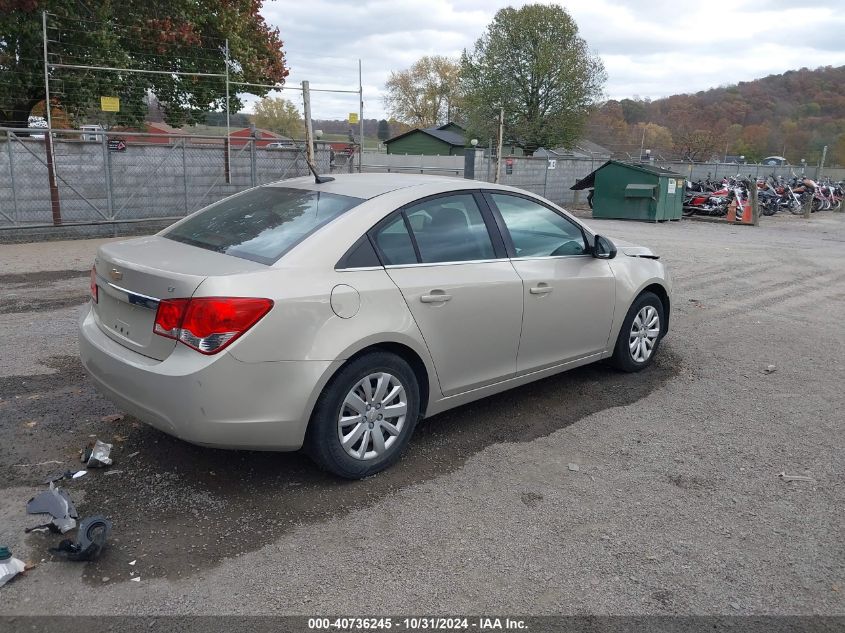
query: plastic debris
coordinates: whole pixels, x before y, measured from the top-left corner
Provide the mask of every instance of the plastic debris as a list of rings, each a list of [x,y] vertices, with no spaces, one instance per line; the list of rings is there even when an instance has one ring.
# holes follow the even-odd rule
[[[776,365],[770,364],[763,369],[763,373],[768,374],[774,373],[777,369]]]
[[[11,556],[11,553],[7,547],[0,547],[0,586],[2,586],[17,575],[26,570],[26,565],[18,559]]]
[[[97,468],[98,467],[110,466],[113,462],[109,455],[113,445],[101,441],[97,438],[94,443],[84,448],[81,452],[82,457],[81,461],[91,467]]]
[[[73,529],[76,525],[75,519],[78,518],[78,514],[72,502],[66,492],[56,487],[53,482],[50,482],[50,489],[35,496],[27,502],[27,514],[50,514],[53,518],[49,525],[53,524],[59,532],[63,534]],[[41,528],[46,526],[37,526]]]
[[[575,471],[576,472],[580,470],[580,468],[578,464],[573,463],[569,463],[567,468],[571,471]]]
[[[128,563],[130,566],[134,566],[136,564],[137,560],[133,560]]]
[[[784,472],[780,472],[778,477],[787,482],[794,481],[815,482],[816,480],[810,476],[800,475],[788,475]]]
[[[53,551],[63,554],[68,560],[77,561],[92,561],[98,558],[104,548],[112,527],[111,521],[100,515],[84,518],[80,523],[78,534],[78,542],[74,543],[69,539],[62,540]]]
[[[52,482],[56,482],[65,479],[77,479],[87,474],[87,470],[73,471],[67,470],[67,471],[55,473],[46,478],[43,482],[44,484],[48,484]]]
[[[140,576],[136,577],[134,577],[129,580],[131,581],[138,582],[142,581],[141,580]]]

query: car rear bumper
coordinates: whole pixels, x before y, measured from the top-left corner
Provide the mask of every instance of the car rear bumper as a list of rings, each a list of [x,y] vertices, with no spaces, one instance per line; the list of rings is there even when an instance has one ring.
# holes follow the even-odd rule
[[[227,352],[212,356],[205,356],[178,344],[167,359],[160,361],[139,354],[120,345],[101,331],[91,310],[87,309],[80,320],[79,339],[81,362],[99,390],[122,409],[142,421],[164,432],[192,443],[222,448],[265,450],[295,450],[301,447],[311,410],[318,394],[341,361],[289,361],[246,363],[236,359]]]

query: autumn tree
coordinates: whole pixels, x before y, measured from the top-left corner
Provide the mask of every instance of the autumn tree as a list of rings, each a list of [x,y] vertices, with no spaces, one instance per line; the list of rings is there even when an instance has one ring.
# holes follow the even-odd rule
[[[253,119],[256,126],[292,138],[304,138],[304,121],[297,108],[291,101],[281,98],[264,97],[255,106]]]
[[[568,12],[560,6],[531,4],[515,9],[510,7],[499,10],[483,35],[477,41],[472,51],[464,51],[461,64],[461,74],[467,118],[471,135],[481,138],[495,137],[500,109],[504,109],[507,139],[520,143],[528,150],[545,147],[572,146],[579,136],[591,107],[601,95],[606,73],[600,59],[590,53],[584,39],[580,37],[577,25]]]
[[[444,56],[424,56],[406,70],[391,72],[385,86],[386,93],[384,99],[385,106],[389,114],[398,120],[416,127],[429,127],[455,120],[460,119],[461,97],[459,77],[460,65],[454,61]]]
[[[262,0],[124,0],[120,2],[80,2],[76,0],[0,0],[0,124],[24,128],[34,106],[45,99],[42,39],[42,11],[48,11],[51,60],[67,64],[192,73],[224,73],[225,41],[229,41],[230,81],[272,85],[283,82],[288,73],[278,29],[271,28],[260,14]],[[175,125],[201,121],[204,112],[225,107],[225,82],[223,78],[147,73],[54,68],[50,70],[52,107],[63,111],[73,119],[97,110],[100,96],[119,96],[120,111],[114,118],[114,123],[137,123],[146,115],[149,92],[154,93],[168,123]],[[239,87],[232,91],[229,110],[237,112],[242,106],[236,92],[267,93],[265,88]]]
[[[645,149],[651,149],[653,153],[658,153],[662,154],[667,153],[673,149],[674,145],[674,140],[670,130],[663,126],[653,123],[640,123],[631,127],[631,134],[630,138],[631,142],[634,146],[641,146]]]
[[[695,162],[702,162],[710,160],[716,154],[718,149],[723,141],[723,137],[712,130],[706,129],[684,129],[676,132],[674,136],[674,152],[683,160]]]

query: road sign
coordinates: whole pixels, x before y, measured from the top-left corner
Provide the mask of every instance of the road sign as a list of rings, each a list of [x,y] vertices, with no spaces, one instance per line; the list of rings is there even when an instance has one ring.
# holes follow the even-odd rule
[[[354,124],[358,123],[359,119],[359,117],[358,113],[354,112],[350,112],[348,116],[348,123],[353,124]]]
[[[110,151],[121,152],[126,150],[126,141],[123,139],[108,139],[108,148]]]
[[[120,101],[119,97],[115,97],[101,96],[101,110],[105,112],[120,112]]]

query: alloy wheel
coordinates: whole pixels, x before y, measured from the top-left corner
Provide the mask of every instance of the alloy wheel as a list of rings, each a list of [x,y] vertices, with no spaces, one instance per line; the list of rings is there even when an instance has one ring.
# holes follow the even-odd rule
[[[629,339],[629,349],[633,360],[638,363],[645,363],[652,354],[660,334],[660,318],[657,309],[653,306],[647,304],[637,314],[632,324]]]
[[[377,372],[368,375],[355,384],[346,396],[341,407],[337,427],[338,435],[341,445],[346,453],[357,460],[370,460],[380,457],[398,441],[404,427],[407,413],[407,396],[405,388],[396,376],[385,372]]]

